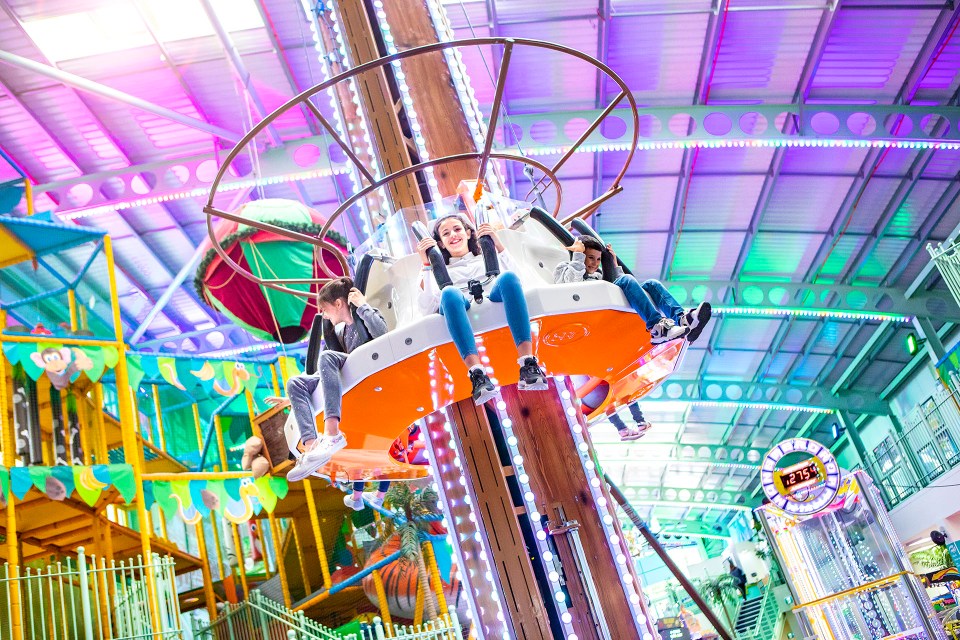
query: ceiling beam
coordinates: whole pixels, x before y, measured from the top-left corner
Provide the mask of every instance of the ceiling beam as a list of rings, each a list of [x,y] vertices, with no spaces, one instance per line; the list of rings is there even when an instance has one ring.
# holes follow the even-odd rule
[[[768,405],[786,410],[821,409],[820,413],[841,410],[856,414],[889,415],[889,406],[878,398],[875,393],[863,392],[839,388],[837,384],[832,388],[799,384],[786,384],[703,379],[670,379],[642,399],[645,405],[673,402],[684,402],[703,403],[708,406],[718,402],[723,406],[751,406],[764,407]],[[781,401],[771,400],[776,397],[782,397]],[[873,348],[868,345],[863,352]]]
[[[668,280],[663,283],[683,305],[708,299],[716,307],[723,309],[724,301],[731,300],[729,304],[744,311],[767,309],[776,310],[795,310],[799,316],[804,310],[810,318],[816,318],[819,312],[827,312],[875,315],[877,317],[852,316],[850,320],[894,321],[898,315],[907,319],[916,317],[942,321],[960,321],[960,309],[947,288],[908,294],[901,288],[822,284],[724,280]],[[784,315],[795,315],[784,311]]]

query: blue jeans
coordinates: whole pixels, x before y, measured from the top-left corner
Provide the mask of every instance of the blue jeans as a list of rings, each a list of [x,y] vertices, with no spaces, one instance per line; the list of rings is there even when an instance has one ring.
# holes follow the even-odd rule
[[[377,491],[379,492],[386,493],[390,485],[390,481],[380,481],[378,485]],[[364,488],[366,483],[361,481],[353,482],[353,492],[362,492]]]
[[[519,278],[515,273],[509,271],[501,273],[495,280],[487,298],[491,301],[504,304],[507,322],[516,345],[531,341],[531,332],[529,314]],[[445,319],[448,330],[460,355],[464,359],[471,355],[478,355],[476,340],[467,312],[471,305],[471,300],[457,286],[449,286],[441,292],[439,312]]]
[[[617,278],[613,283],[622,289],[630,305],[644,321],[648,330],[652,329],[660,319],[666,317],[677,322],[685,312],[675,299],[658,280],[650,279],[645,281],[641,284],[631,275],[626,274]]]

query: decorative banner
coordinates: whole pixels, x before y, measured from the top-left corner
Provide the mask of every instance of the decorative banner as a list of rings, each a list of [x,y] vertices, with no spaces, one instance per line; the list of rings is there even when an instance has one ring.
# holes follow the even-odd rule
[[[105,369],[115,367],[119,357],[117,349],[111,346],[79,346],[67,347],[55,341],[55,337],[51,336],[51,341],[47,343],[3,343],[3,352],[12,365],[21,364],[27,374],[36,381],[45,373],[55,388],[62,390],[79,377],[80,372],[84,372],[91,381],[95,382],[100,379]]]
[[[135,496],[135,486],[132,466],[125,464],[112,464],[110,465],[76,466],[57,466],[53,467],[39,466],[7,468],[0,466],[0,490],[6,491],[8,483],[12,493],[22,501],[31,488],[35,488],[52,500],[62,501],[76,493],[88,506],[94,506],[104,490],[112,485],[128,505]]]
[[[155,380],[160,379],[195,396],[210,397],[232,397],[246,391],[254,392],[264,372],[264,365],[256,362],[242,362],[137,354],[128,354],[127,361],[130,386],[136,390],[145,377]],[[77,379],[82,371],[93,382],[99,381],[106,370],[114,368],[119,360],[118,350],[111,346],[95,346],[65,347],[52,336],[50,343],[2,343],[3,353],[12,365],[21,364],[28,376],[35,381],[45,374],[56,388],[62,390]]]
[[[171,385],[194,395],[232,397],[246,391],[254,392],[263,374],[263,364],[254,362],[244,362],[213,360],[207,360],[200,358],[176,358],[169,356],[157,356],[140,354],[137,364],[142,373],[141,378],[145,376],[151,379],[161,379]]]
[[[278,500],[287,496],[289,486],[286,479],[278,477],[261,477],[255,481],[251,479],[153,481],[152,491],[157,503],[167,516],[177,513],[187,524],[195,524],[214,511],[232,523],[239,524],[247,521],[263,509],[272,514]]]

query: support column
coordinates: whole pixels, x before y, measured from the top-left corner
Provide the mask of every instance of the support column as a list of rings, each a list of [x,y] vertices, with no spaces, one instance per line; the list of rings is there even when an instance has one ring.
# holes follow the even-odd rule
[[[9,603],[12,611],[11,630],[11,640],[22,640],[24,631],[21,626],[22,604],[19,577],[19,560],[15,500],[10,482],[4,495],[6,514],[5,529],[9,577],[14,578],[9,583]],[[0,437],[2,437],[3,463],[8,470],[16,465],[14,426],[9,414],[7,381],[8,364],[4,356],[0,355]],[[6,325],[6,313],[0,309],[0,332]]]
[[[130,384],[117,289],[116,274],[111,237],[108,235],[104,237],[104,252],[107,262],[107,268],[116,345],[119,356],[115,371],[122,437],[125,459],[132,466],[135,486],[135,502],[138,516],[141,551],[147,570],[146,584],[152,633],[159,638],[160,622],[156,592],[156,579],[153,568],[148,515],[146,510],[142,476],[141,457],[142,450],[137,440],[137,421],[130,393]]]

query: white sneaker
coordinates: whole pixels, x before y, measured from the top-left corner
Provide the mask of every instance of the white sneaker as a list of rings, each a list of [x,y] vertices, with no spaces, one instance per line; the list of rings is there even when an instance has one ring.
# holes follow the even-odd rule
[[[690,329],[686,326],[677,325],[673,320],[667,318],[663,318],[650,330],[651,344],[655,345],[667,342],[683,337]]]
[[[382,507],[384,501],[384,497],[379,497],[376,492],[363,492],[363,497],[364,501],[372,506],[378,507]]]
[[[354,500],[352,494],[352,493],[344,496],[343,502],[347,507],[356,511],[362,511],[365,507],[363,499]]]
[[[288,481],[298,481],[309,476],[326,464],[335,454],[346,446],[346,439],[342,433],[335,436],[321,436],[313,448],[301,455],[294,468],[289,471],[287,475]]]

